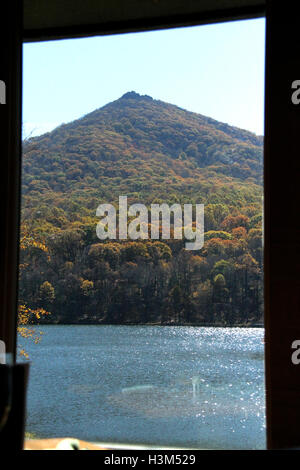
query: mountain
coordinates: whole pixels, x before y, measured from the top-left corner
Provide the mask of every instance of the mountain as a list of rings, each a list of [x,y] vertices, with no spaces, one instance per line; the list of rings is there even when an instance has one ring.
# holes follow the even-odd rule
[[[239,324],[256,321],[261,318],[261,280],[262,272],[261,237],[262,160],[263,138],[252,133],[134,92],[128,92],[119,99],[77,120],[60,126],[51,132],[26,140],[23,145],[22,204],[22,235],[39,242],[32,247],[29,242],[21,252],[22,270],[20,286],[20,300],[33,305],[42,305],[52,312],[51,321],[113,323],[135,322]],[[181,241],[100,242],[96,236],[96,208],[101,203],[117,203],[119,195],[127,195],[129,204],[139,202],[148,206],[152,203],[205,203],[206,244],[200,253],[187,253]],[[43,243],[47,248],[47,253],[39,248]]]
[[[158,199],[168,202],[171,196],[183,202],[225,202],[224,193],[238,192],[243,202],[252,197],[248,192],[260,193],[261,189],[253,186],[262,182],[262,156],[263,142],[262,138],[250,133],[197,114],[186,111],[176,106],[155,100],[148,96],[141,96],[134,92],[129,92],[117,100],[71,123],[62,125],[51,132],[24,143],[23,171],[23,193],[27,202],[41,200],[47,201],[51,193],[60,194],[62,199],[71,198],[76,201],[82,197],[87,208],[91,205],[91,215],[96,208],[88,199],[95,197],[99,201],[113,202],[121,193],[125,193],[135,202],[143,200],[146,204]],[[227,193],[225,198],[231,197]]]

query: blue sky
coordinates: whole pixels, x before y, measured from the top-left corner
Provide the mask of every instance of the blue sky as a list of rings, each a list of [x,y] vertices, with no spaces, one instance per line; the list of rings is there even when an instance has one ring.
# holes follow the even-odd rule
[[[50,130],[63,123],[69,122],[86,114],[118,98],[128,91],[136,91],[190,110],[259,134],[263,134],[264,90],[265,19],[259,19],[160,31],[78,39],[25,44],[23,51],[23,125],[24,135],[37,135]]]

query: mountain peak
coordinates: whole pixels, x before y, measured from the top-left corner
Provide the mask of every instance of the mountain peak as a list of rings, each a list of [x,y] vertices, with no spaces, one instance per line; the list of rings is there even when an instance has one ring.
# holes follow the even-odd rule
[[[126,93],[119,99],[128,99],[141,100],[145,100],[145,99],[149,100],[153,100],[153,98],[151,96],[147,95],[141,95],[138,93],[134,91],[131,91]]]

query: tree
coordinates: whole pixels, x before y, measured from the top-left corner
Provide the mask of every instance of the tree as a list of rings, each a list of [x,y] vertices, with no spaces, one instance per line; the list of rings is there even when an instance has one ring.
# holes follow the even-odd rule
[[[40,341],[41,335],[36,333],[35,329],[32,325],[37,323],[42,317],[50,313],[42,308],[31,308],[22,302],[22,299],[20,299],[18,309],[18,322],[17,331],[21,337],[26,338],[30,338],[36,343]],[[20,243],[20,251],[26,251],[31,247],[35,247],[43,252],[48,253],[48,249],[44,243],[36,240],[30,236],[29,231],[26,225],[22,225],[22,229]],[[28,354],[22,346],[19,349],[19,354],[27,358],[28,358]],[[21,277],[26,264],[20,264],[19,269],[19,276]]]
[[[226,282],[225,277],[221,274],[217,274],[214,279],[213,282],[214,287],[213,292],[213,300],[215,303],[219,303],[226,302],[228,295],[228,290],[226,287]]]
[[[46,281],[42,283],[39,289],[39,297],[42,303],[48,306],[54,301],[55,297],[55,292],[54,288],[50,282]]]

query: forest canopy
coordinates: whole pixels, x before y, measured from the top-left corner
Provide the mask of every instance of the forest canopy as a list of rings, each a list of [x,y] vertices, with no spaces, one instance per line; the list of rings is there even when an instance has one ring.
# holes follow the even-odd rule
[[[71,123],[62,125],[49,133],[26,140],[23,144],[22,209],[22,232],[29,233],[36,243],[21,250],[20,303],[52,312],[41,321],[60,323],[134,323],[248,325],[261,322],[263,313],[262,300],[262,162],[263,138],[254,134],[135,92],[129,92],[117,100]],[[96,232],[98,204],[111,203],[117,208],[120,195],[128,196],[128,204],[141,203],[150,208],[151,204],[205,204],[205,243],[201,250],[190,252],[184,249],[184,240],[98,240]]]

